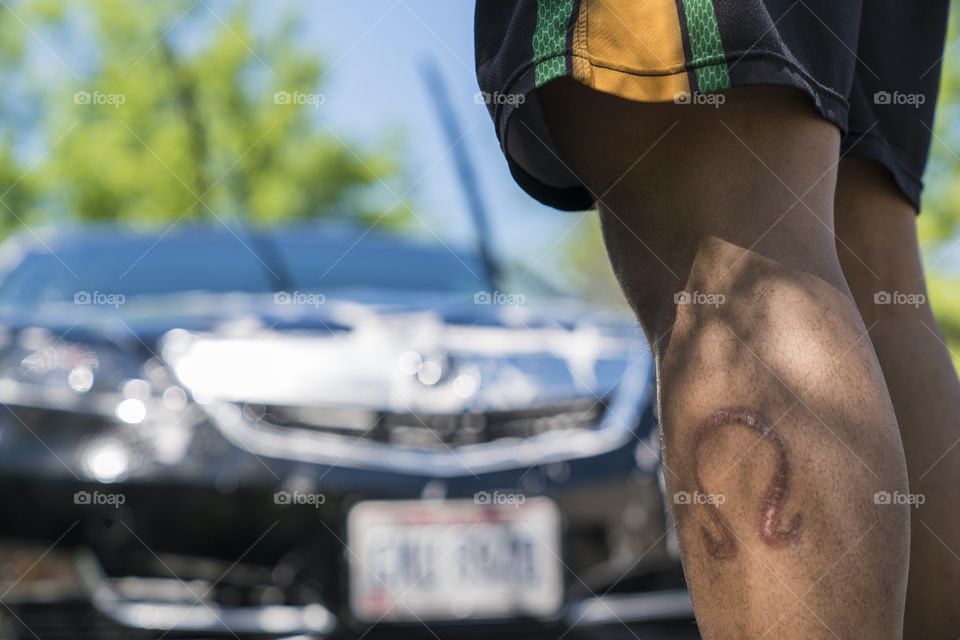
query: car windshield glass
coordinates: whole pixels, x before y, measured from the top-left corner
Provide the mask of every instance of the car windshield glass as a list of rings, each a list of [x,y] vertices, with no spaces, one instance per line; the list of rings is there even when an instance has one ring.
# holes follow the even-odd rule
[[[346,288],[412,291],[459,292],[474,292],[483,288],[483,267],[472,255],[454,252],[442,246],[421,245],[368,234],[345,238],[288,234],[277,240],[277,252],[281,256],[292,286],[298,289],[322,292]]]
[[[100,239],[74,243],[47,251],[32,251],[25,254],[6,276],[0,286],[0,304],[8,305],[23,304],[29,305],[72,301],[77,294],[123,295],[128,298],[145,295],[162,295],[193,291],[216,293],[236,291],[255,293],[272,291],[267,272],[250,250],[233,236],[185,235],[174,240],[140,237]]]
[[[242,241],[232,235],[184,234],[171,238],[136,236],[78,242],[49,251],[29,250],[0,283],[0,305],[37,305],[73,301],[78,294],[121,295],[128,299],[143,296],[173,295],[190,292],[207,293],[269,293],[276,289],[273,273],[295,290],[326,292],[351,289],[453,292],[472,292],[480,288],[482,268],[473,258],[455,255],[441,247],[435,248],[382,237],[352,235],[287,233],[271,240],[247,238]]]

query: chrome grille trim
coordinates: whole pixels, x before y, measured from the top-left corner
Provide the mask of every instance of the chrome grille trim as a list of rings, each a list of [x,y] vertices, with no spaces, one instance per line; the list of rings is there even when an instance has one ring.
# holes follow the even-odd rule
[[[574,430],[558,434],[548,433],[524,439],[505,438],[491,442],[436,450],[426,450],[318,432],[314,429],[281,427],[251,420],[236,403],[212,400],[203,406],[215,427],[236,446],[260,456],[372,470],[387,470],[404,473],[454,477],[555,462],[599,455],[622,446],[633,437],[633,431],[641,419],[641,413],[650,403],[654,390],[652,382],[653,366],[649,351],[638,349],[628,357],[626,372],[611,396],[599,424],[592,430]]]

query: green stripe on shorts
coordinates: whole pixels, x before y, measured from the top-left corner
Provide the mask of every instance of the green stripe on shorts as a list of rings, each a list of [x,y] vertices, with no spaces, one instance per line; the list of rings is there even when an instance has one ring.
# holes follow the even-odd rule
[[[553,79],[566,75],[566,52],[567,30],[574,5],[574,0],[537,0],[537,22],[532,44],[534,61],[538,61],[535,68],[535,83],[538,88]]]
[[[682,0],[693,62],[712,59],[723,60],[725,55],[712,0]],[[699,91],[712,91],[730,87],[730,81],[725,61],[696,68],[696,74]]]

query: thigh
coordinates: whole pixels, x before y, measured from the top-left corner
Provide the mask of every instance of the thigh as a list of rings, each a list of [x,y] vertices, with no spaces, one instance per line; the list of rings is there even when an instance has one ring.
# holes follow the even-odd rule
[[[648,331],[665,320],[659,312],[695,279],[736,278],[738,264],[709,275],[695,269],[696,258],[722,249],[733,255],[747,251],[796,271],[813,272],[845,291],[836,261],[832,214],[836,166],[840,136],[838,129],[819,117],[801,92],[771,87],[729,89],[722,105],[645,104],[605,95],[570,82],[557,82],[543,88],[540,98],[547,123],[561,158],[590,190],[600,209],[608,252],[621,284]]]

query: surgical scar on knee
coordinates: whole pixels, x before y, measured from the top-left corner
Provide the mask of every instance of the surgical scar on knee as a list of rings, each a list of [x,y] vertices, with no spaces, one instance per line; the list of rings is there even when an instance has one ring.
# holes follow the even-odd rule
[[[803,518],[801,513],[794,514],[786,527],[779,526],[783,515],[783,505],[789,493],[791,471],[786,444],[772,424],[760,413],[744,408],[718,409],[700,426],[695,436],[694,459],[697,489],[701,495],[706,495],[700,476],[699,455],[707,437],[719,430],[732,426],[745,426],[759,433],[763,439],[774,447],[776,456],[774,473],[767,488],[758,516],[757,530],[760,540],[771,547],[782,547],[798,539],[801,533]],[[701,526],[707,549],[711,556],[720,559],[733,558],[737,552],[737,540],[729,523],[716,504],[710,502],[700,505],[706,509],[710,527]]]

